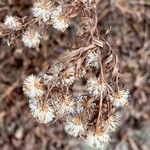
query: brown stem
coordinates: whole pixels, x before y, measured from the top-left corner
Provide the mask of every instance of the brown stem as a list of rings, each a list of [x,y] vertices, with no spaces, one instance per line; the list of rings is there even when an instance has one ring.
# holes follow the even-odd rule
[[[102,62],[101,52],[99,51],[98,50],[100,62],[100,74],[99,78],[100,80],[100,84],[102,84],[105,80],[103,67]]]
[[[97,120],[96,125],[96,130],[98,130],[99,122],[102,115],[101,110],[102,112],[102,108],[103,96],[103,91],[101,91],[100,94],[100,98],[99,107],[99,111]]]
[[[118,94],[119,90],[119,82],[118,84],[119,80],[118,82],[119,78],[118,80],[119,76],[119,72],[116,77],[116,86],[117,90],[116,88]]]
[[[94,25],[91,30],[91,36],[93,37],[94,34],[97,30],[98,17],[97,14],[97,3],[94,8]]]
[[[100,83],[102,87],[102,90],[100,92],[100,98],[99,107],[99,111],[97,120],[96,125],[96,131],[98,128],[100,119],[102,115],[101,110],[102,112],[102,106],[103,98],[103,94],[104,80],[104,75],[102,63],[101,58],[101,52],[100,54],[100,76],[101,82]]]

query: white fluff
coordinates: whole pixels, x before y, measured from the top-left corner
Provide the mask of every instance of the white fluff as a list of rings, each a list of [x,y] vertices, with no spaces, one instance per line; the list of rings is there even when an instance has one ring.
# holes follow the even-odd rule
[[[62,8],[63,7],[59,6],[52,12],[51,16],[51,20],[53,24],[53,26],[54,28],[63,32],[64,31],[68,28],[69,24],[68,18],[65,17],[67,16],[62,16]]]
[[[62,84],[67,85],[67,86],[72,85],[75,81],[76,80],[75,73],[76,73],[75,66],[73,66],[69,68],[65,71],[65,74],[62,80]]]
[[[116,94],[112,99],[111,97],[111,101],[113,105],[117,107],[121,107],[126,106],[124,105],[128,103],[129,91],[127,90],[122,90],[117,93]]]
[[[61,99],[59,98],[53,101],[54,107],[54,108],[59,116],[60,117],[61,117],[67,114],[75,114],[75,103],[72,99],[71,96],[64,96],[64,99]]]
[[[86,66],[91,66],[92,67],[99,68],[99,60],[100,62],[98,54],[95,52],[90,52],[87,57],[86,60]]]
[[[101,84],[100,83],[97,78],[89,78],[91,79],[87,80],[87,90],[89,91],[90,95],[95,96],[99,96],[100,95],[100,91],[101,92],[104,90],[105,86]]]
[[[64,126],[66,132],[70,135],[76,137],[84,133],[84,128],[82,123],[80,120],[76,122],[74,121],[67,121]]]
[[[92,147],[97,149],[101,149],[101,150],[106,146],[110,139],[109,134],[106,132],[99,133],[99,134],[92,131],[88,133],[86,138],[85,141],[88,145]]]
[[[102,127],[103,127],[105,131],[110,132],[114,132],[117,128],[119,124],[118,123],[120,118],[119,114],[114,114],[116,115],[109,116],[109,117],[103,124],[102,122]]]
[[[25,93],[29,98],[33,98],[38,97],[43,95],[44,93],[43,87],[41,82],[41,78],[37,77],[33,75],[31,75],[27,77],[24,82],[23,88]]]
[[[34,30],[30,29],[28,30],[23,34],[22,39],[23,42],[25,46],[30,48],[34,48],[38,46],[39,46],[40,42],[41,36],[38,32],[33,29]]]
[[[51,0],[40,0],[36,2],[35,1],[33,8],[32,7],[33,16],[44,20],[42,21],[45,22],[49,20],[51,16],[52,10],[52,4]]]
[[[21,23],[17,18],[17,17],[10,16],[6,16],[4,22],[4,24],[7,29],[18,30],[20,29],[22,24]]]
[[[38,120],[40,122],[46,124],[52,121],[55,116],[54,114],[54,110],[50,107],[48,103],[44,104],[40,104],[39,102],[32,102],[31,104],[30,102],[29,108],[30,106],[32,116]]]

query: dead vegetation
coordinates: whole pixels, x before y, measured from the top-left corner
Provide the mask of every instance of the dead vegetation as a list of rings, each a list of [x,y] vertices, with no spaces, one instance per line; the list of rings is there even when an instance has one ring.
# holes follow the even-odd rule
[[[55,124],[55,126],[45,126],[35,123],[31,116],[29,114],[28,105],[22,91],[22,83],[26,76],[32,73],[39,74],[37,73],[46,71],[49,65],[50,64],[70,47],[71,48],[78,48],[86,43],[79,44],[74,42],[75,26],[73,23],[66,32],[61,33],[53,29],[48,30],[48,32],[44,33],[39,49],[31,49],[25,48],[19,40],[15,41],[15,44],[9,47],[6,45],[3,37],[0,42],[0,96],[0,100],[1,104],[0,109],[0,147],[3,149],[63,149],[70,149],[67,135],[64,133],[62,126]],[[117,136],[112,139],[112,144],[110,149],[117,149],[122,141],[124,148],[127,144],[127,149],[141,149],[145,150],[149,148],[147,142],[143,143],[133,136],[130,137],[130,132],[136,130],[140,131],[140,127],[144,124],[144,122],[149,120],[150,115],[149,98],[149,57],[150,53],[149,51],[150,45],[149,40],[150,30],[149,6],[149,1],[140,0],[139,2],[118,0],[114,0],[112,1],[102,1],[100,6],[98,5],[98,17],[98,26],[100,33],[110,44],[118,55],[120,62],[120,69],[124,74],[120,77],[122,81],[121,81],[123,88],[125,86],[131,90],[131,98],[132,100],[126,111],[124,119],[124,123],[119,130]],[[28,11],[32,3],[29,1],[9,0],[11,1],[4,1],[0,2],[0,18],[2,22],[7,13],[17,14],[22,17],[24,14],[28,15],[29,11]],[[78,26],[82,26],[82,21]],[[82,35],[82,31],[80,31],[80,35]],[[83,36],[86,38],[86,34]]]

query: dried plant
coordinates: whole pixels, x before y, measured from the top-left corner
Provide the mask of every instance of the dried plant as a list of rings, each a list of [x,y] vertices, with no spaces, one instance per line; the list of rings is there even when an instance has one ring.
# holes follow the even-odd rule
[[[101,47],[95,43],[86,47],[82,47],[76,50],[73,50],[64,54],[53,63],[44,75],[40,78],[32,75],[27,78],[24,83],[24,90],[25,94],[29,97],[29,105],[32,114],[39,122],[44,123],[54,122],[58,121],[62,123],[66,132],[70,135],[74,137],[83,139],[86,143],[95,148],[101,148],[107,146],[108,142],[109,142],[111,133],[114,132],[119,124],[120,112],[118,112],[118,108],[122,108],[128,103],[128,99],[129,91],[120,89],[118,82],[117,61],[117,57],[115,54],[106,43]],[[80,84],[81,89],[76,89],[76,84]],[[104,56],[104,51],[107,52]]]
[[[129,90],[120,89],[119,82],[118,58],[117,56],[105,39],[99,36],[97,26],[97,6],[100,0],[67,0],[61,1],[39,0],[34,3],[32,10],[34,18],[26,17],[22,19],[16,18],[18,17],[7,16],[2,27],[2,31],[1,36],[5,38],[8,37],[15,37],[9,40],[15,39],[21,32],[24,45],[30,48],[38,47],[44,31],[48,26],[52,25],[54,28],[63,32],[69,27],[73,17],[76,22],[81,19],[79,24],[78,24],[79,28],[77,36],[80,40],[75,41],[80,45],[78,48],[67,51],[51,64],[44,75],[39,77],[31,75],[25,79],[23,87],[24,92],[29,99],[29,106],[31,110],[31,113],[36,120],[45,124],[58,121],[58,122],[63,124],[66,133],[76,138],[80,138],[92,147],[96,149],[99,148],[104,148],[109,144],[111,133],[115,131],[120,122],[120,108],[124,108],[128,103]],[[80,26],[85,26],[81,30]]]

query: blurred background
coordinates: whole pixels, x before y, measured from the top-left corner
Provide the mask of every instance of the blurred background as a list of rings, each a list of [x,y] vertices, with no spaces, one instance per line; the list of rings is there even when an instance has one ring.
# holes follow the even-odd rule
[[[117,132],[112,136],[112,140],[107,150],[150,150],[150,89],[149,67],[150,63],[150,0],[102,0],[98,7],[98,27],[102,36],[107,39],[107,40],[119,56],[119,62],[122,75],[121,79],[122,81],[122,87],[128,88],[131,94],[130,99],[130,103],[124,112],[123,124],[119,127]],[[90,150],[86,145],[74,140],[66,135],[62,126],[42,125],[36,122],[30,115],[26,97],[23,95],[22,84],[25,77],[32,73],[37,74],[46,71],[48,65],[68,48],[69,43],[73,42],[75,33],[75,25],[72,23],[65,33],[61,33],[56,30],[51,28],[45,33],[40,45],[39,49],[29,49],[23,46],[23,44],[18,40],[10,46],[6,45],[7,39],[0,39],[0,150],[79,150]],[[33,3],[32,0],[0,0],[0,21],[1,23],[7,14],[12,14],[21,17],[31,15],[30,9]],[[108,34],[105,35],[106,30]]]

